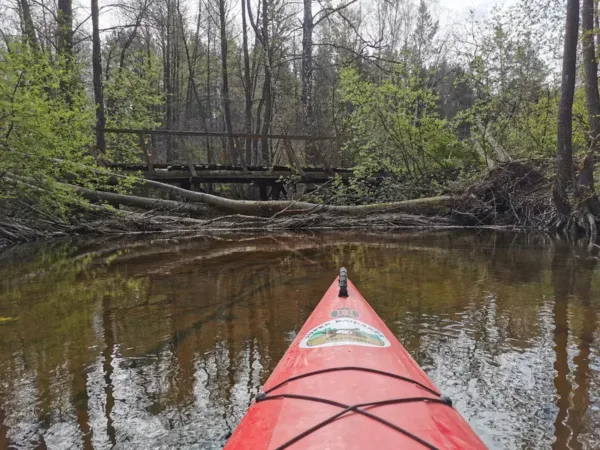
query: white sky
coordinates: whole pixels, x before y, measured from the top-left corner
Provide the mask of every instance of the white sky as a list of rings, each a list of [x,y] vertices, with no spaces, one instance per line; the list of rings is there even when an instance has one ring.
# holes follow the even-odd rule
[[[451,25],[457,23],[463,23],[471,11],[474,11],[476,15],[482,17],[491,11],[494,6],[510,5],[518,0],[428,0],[431,5],[431,10],[435,15],[439,14],[439,18],[442,25]],[[104,12],[101,16],[101,27],[112,25],[113,19],[110,12]],[[87,5],[90,0],[76,0],[76,3],[80,3],[83,8],[87,13]],[[112,4],[112,0],[100,0],[100,5]],[[367,5],[370,0],[361,0]],[[418,4],[418,0],[414,1]],[[337,2],[333,3],[341,3],[341,1]],[[437,7],[433,6],[437,3]],[[238,2],[233,2],[237,5]]]
[[[483,17],[486,15],[496,6],[510,5],[516,3],[516,0],[437,0],[440,7],[440,16],[439,18],[442,25],[449,25],[455,23],[463,23],[468,15],[469,15],[472,10],[476,16]],[[441,12],[446,11],[446,16]]]
[[[505,4],[506,0],[438,0],[440,5],[444,8],[454,12],[463,13],[467,13],[472,10],[479,14],[484,14],[490,10],[493,6]]]
[[[520,0],[428,0],[427,2],[434,17],[439,19],[442,29],[452,29],[453,26],[465,24],[472,10],[478,18],[483,18],[496,6],[510,5],[515,3]],[[100,15],[100,29],[113,26],[122,21],[120,16],[115,16],[113,8],[109,8],[102,11]],[[87,17],[89,14],[89,0],[74,0],[74,6],[77,6],[76,14],[82,17]],[[99,0],[100,7],[115,4],[114,0]],[[190,13],[193,13],[198,0],[190,0]],[[239,0],[229,0],[235,9],[239,7]],[[89,19],[85,25],[91,33],[91,22]],[[333,0],[333,4],[341,4],[347,0]],[[359,0],[364,5],[368,5],[372,0]],[[412,0],[417,5],[419,0]]]

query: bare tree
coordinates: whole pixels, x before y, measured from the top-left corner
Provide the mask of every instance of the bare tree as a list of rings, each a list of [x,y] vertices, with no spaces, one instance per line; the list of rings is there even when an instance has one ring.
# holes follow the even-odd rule
[[[73,54],[73,19],[72,0],[58,0],[58,8],[56,16],[57,22],[57,46],[59,54],[63,55],[70,59]]]
[[[558,121],[557,147],[556,158],[556,177],[554,189],[554,200],[560,216],[561,226],[566,223],[571,211],[569,196],[573,189],[574,174],[573,169],[572,138],[572,111],[575,87],[578,32],[579,22],[579,0],[567,0],[567,10],[563,57],[561,92]]]
[[[306,129],[310,131],[313,120],[312,95],[313,47],[314,18],[312,11],[312,0],[304,0],[303,18],[302,27],[302,55],[301,78],[301,102],[303,107],[304,123]]]
[[[597,150],[600,137],[600,97],[598,89],[598,67],[595,54],[594,31],[594,0],[583,0],[581,12],[583,61],[585,76],[585,85],[589,124],[590,140],[589,146],[590,150],[588,156],[585,160],[578,177],[578,187],[590,191],[583,195],[590,196],[593,191],[593,182],[594,160]]]
[[[231,115],[230,97],[228,73],[228,48],[226,22],[226,17],[225,0],[218,0],[221,48],[221,59],[222,93],[224,117],[227,133],[230,135],[227,140],[228,142],[228,149],[231,163],[235,164],[237,159],[234,139],[231,135],[233,133],[233,129]]]
[[[260,153],[263,164],[269,164],[271,159],[268,139],[266,135],[268,134],[271,126],[273,105],[272,74],[273,52],[270,43],[269,24],[269,0],[262,0],[259,4],[263,9],[257,11],[257,17],[255,22],[252,12],[250,2],[247,3],[250,22],[263,49],[262,59],[263,59],[264,78],[261,98],[257,110],[257,118],[256,129],[258,133],[264,135],[261,139],[261,146]],[[259,28],[258,21],[260,15],[262,26]]]
[[[105,153],[106,146],[104,130],[106,121],[105,117],[104,98],[102,80],[102,71],[101,46],[99,28],[99,19],[98,0],[91,0],[91,10],[93,34],[92,44],[93,48],[92,63],[93,74],[94,96],[96,111],[96,148],[99,153]]]
[[[313,36],[315,27],[328,18],[333,14],[340,12],[355,3],[358,0],[351,0],[334,8],[323,8],[315,15],[313,15],[312,8],[312,0],[303,0],[302,44],[301,88],[301,98],[303,119],[303,123],[306,133],[313,133],[315,119],[314,115],[313,94]],[[317,150],[314,141],[307,141],[305,150],[309,159],[312,160],[319,159],[316,154]]]
[[[207,41],[206,70],[207,71],[206,76],[207,105],[207,114],[210,119],[213,115],[212,103],[211,90],[211,55],[210,51],[211,49],[212,27],[212,22],[209,18],[207,28]],[[207,141],[207,155],[208,163],[211,164],[214,162],[214,157],[210,143],[209,138]],[[210,186],[209,190],[212,190],[212,186]]]
[[[263,136],[261,142],[261,151],[263,163],[268,165],[271,161],[268,137],[266,137],[270,129],[272,118],[273,99],[272,96],[272,71],[273,53],[269,38],[269,4],[268,0],[263,0],[262,23],[262,42],[265,50],[264,63],[264,72],[263,97],[265,104],[261,133]]]
[[[21,15],[22,27],[25,37],[32,49],[37,50],[39,46],[31,12],[31,7],[28,0],[19,0],[19,3]]]
[[[125,58],[127,52],[130,47],[133,43],[137,35],[138,30],[146,14],[148,9],[152,5],[152,0],[144,0],[141,8],[135,19],[133,30],[130,32],[128,37],[122,46],[119,61],[119,73],[123,70]]]
[[[177,105],[179,96],[178,87],[178,81],[180,76],[179,69],[180,65],[178,48],[179,29],[179,21],[177,15],[177,10],[178,0],[167,0],[158,3],[155,15],[156,28],[158,29],[160,39],[159,43],[161,50],[163,62],[163,80],[165,96],[164,112],[165,112],[163,127],[170,130],[176,129]],[[167,136],[166,141],[166,157],[167,161],[172,161],[176,158],[174,146],[174,141],[172,136]]]
[[[244,67],[244,77],[245,111],[245,131],[248,135],[252,133],[252,120],[253,88],[249,54],[248,41],[248,35],[246,19],[246,0],[241,0],[242,14],[242,43]],[[252,143],[250,138],[246,138],[245,143],[246,160],[248,163],[252,161]]]

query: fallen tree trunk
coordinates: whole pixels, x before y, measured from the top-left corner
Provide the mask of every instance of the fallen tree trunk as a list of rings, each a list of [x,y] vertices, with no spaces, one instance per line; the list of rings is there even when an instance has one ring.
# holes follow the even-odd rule
[[[319,204],[300,201],[269,201],[235,200],[204,193],[186,190],[178,187],[151,180],[140,180],[149,186],[173,193],[189,202],[199,202],[229,213],[267,217],[275,215],[284,216],[289,216],[314,212],[332,212],[351,215],[362,215],[379,212],[400,212],[430,215],[445,214],[449,212],[455,200],[453,196],[442,196],[394,202],[380,203],[364,205],[352,205],[346,206]]]
[[[138,179],[140,183],[163,191],[172,193],[189,202],[199,202],[229,213],[267,217],[275,215],[288,216],[313,212],[331,212],[354,215],[368,214],[378,212],[402,212],[416,214],[447,214],[455,201],[453,196],[442,196],[411,200],[363,205],[346,206],[330,205],[323,205],[300,201],[267,201],[237,200],[225,198],[210,194],[192,191],[152,180]]]
[[[92,202],[107,202],[113,205],[120,205],[148,210],[176,211],[194,215],[206,215],[212,212],[209,207],[195,203],[183,202],[130,195],[121,194],[103,191],[97,191],[70,184],[62,183],[57,184],[67,187],[77,192],[84,198]],[[35,185],[35,180],[28,177],[11,175],[6,175],[6,181],[15,185],[19,185],[24,186],[33,191],[44,192],[41,188]]]
[[[322,205],[300,201],[268,201],[234,200],[205,193],[192,191],[156,181],[139,178],[135,178],[137,184],[147,186],[176,195],[181,199],[191,202],[202,203],[228,213],[268,217],[275,215],[282,216],[288,216],[313,212],[333,212],[341,214],[358,215],[369,214],[379,212],[403,212],[412,214],[435,215],[448,213],[456,199],[451,196],[442,196],[402,201],[352,206]],[[95,170],[104,175],[114,176],[118,178],[125,178],[125,176],[109,171],[102,171],[78,164],[87,170]],[[59,159],[52,159],[56,162],[65,163]]]
[[[62,184],[75,190],[88,200],[93,201],[105,201],[110,203],[149,210],[153,209],[174,210],[195,215],[206,215],[211,210],[194,203],[201,203],[224,212],[240,215],[266,217],[283,217],[311,213],[333,213],[341,215],[363,216],[375,213],[403,213],[428,216],[447,215],[456,201],[453,196],[442,196],[376,204],[339,206],[340,205],[322,205],[300,201],[263,201],[235,200],[204,193],[192,191],[155,181],[136,178],[137,182],[174,195],[188,202],[182,202],[101,191],[97,191],[69,184]],[[34,189],[40,189],[33,185],[34,181],[24,177],[19,177],[22,181],[13,178],[13,182],[23,183]],[[124,177],[119,174],[112,174],[117,177]]]
[[[176,211],[181,213],[185,213],[193,215],[206,215],[212,211],[205,206],[193,203],[143,197],[113,193],[101,191],[96,191],[76,186],[69,185],[82,196],[89,201],[97,202],[101,201],[137,208],[148,210],[159,210]]]

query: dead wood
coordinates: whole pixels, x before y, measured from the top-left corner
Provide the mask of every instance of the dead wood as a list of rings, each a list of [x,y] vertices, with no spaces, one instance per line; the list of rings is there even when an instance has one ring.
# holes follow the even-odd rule
[[[136,196],[100,191],[96,191],[76,186],[68,185],[89,201],[98,202],[107,202],[113,205],[121,205],[148,210],[155,210],[170,211],[194,215],[206,215],[210,210],[205,206],[194,203],[184,202]]]

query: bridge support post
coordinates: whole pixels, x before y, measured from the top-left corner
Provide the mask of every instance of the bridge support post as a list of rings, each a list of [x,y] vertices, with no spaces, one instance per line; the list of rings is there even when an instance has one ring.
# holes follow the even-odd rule
[[[287,197],[287,195],[286,191],[282,183],[274,183],[271,187],[271,198],[274,200],[278,200],[280,199],[282,194]]]
[[[267,187],[265,184],[259,184],[259,188],[260,200],[262,201],[266,201],[268,200]]]
[[[152,161],[152,155],[148,153],[147,148],[143,134],[139,134],[139,142],[140,148],[142,152],[142,155],[147,165],[149,173],[152,175],[155,175],[155,173]]]

